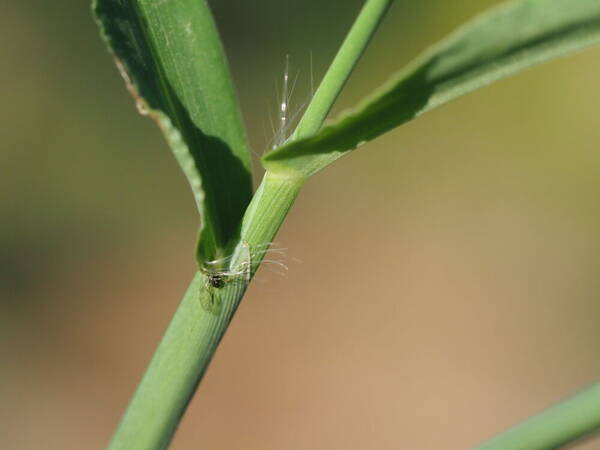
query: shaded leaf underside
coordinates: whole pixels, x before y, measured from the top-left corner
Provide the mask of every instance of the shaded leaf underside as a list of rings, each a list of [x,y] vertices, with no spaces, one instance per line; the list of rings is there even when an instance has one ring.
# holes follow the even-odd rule
[[[140,111],[150,116],[158,123],[189,182],[201,217],[200,259],[208,259],[220,256],[235,237],[242,217],[252,193],[249,152],[236,98],[222,47],[210,12],[204,0],[95,0],[94,10],[104,37],[115,56],[116,60]]]

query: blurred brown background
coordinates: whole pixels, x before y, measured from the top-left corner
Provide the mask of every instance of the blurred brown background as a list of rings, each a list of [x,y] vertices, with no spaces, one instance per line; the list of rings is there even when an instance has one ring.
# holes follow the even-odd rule
[[[174,441],[172,449],[466,449],[599,378],[598,344],[600,236],[600,129],[598,125],[600,49],[593,49],[528,71],[441,108],[359,150],[316,176],[306,187],[276,241],[288,249],[290,272],[286,279],[264,270],[242,305]],[[0,207],[0,449],[104,449],[193,272],[193,248],[197,221],[192,197],[167,146],[151,121],[138,115],[100,39],[85,0],[28,1],[0,5],[1,96]],[[236,80],[253,148],[260,154],[270,138],[269,117],[287,53],[299,77],[296,98],[301,104],[308,96],[311,52],[318,81],[362,2],[309,0],[212,1]],[[356,73],[337,111],[354,104],[425,47],[495,1],[398,0]],[[592,439],[583,448],[600,448]]]

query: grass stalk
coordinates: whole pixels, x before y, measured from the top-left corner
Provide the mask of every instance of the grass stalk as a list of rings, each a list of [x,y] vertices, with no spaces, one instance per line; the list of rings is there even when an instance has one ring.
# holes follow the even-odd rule
[[[244,294],[246,287],[231,282],[216,292],[207,293],[211,289],[204,273],[200,270],[193,279],[151,361],[109,446],[109,450],[145,450],[166,448],[171,440],[182,416],[207,368]],[[368,42],[392,0],[368,0],[362,10],[302,119],[294,136],[305,136],[318,130],[361,55]],[[231,261],[240,261],[243,257],[242,253],[247,245],[251,248],[272,242],[306,179],[287,172],[270,171],[265,174],[245,213],[241,226],[240,241]],[[216,295],[221,307],[217,313],[206,312],[201,306],[201,298],[205,295]],[[263,255],[260,251],[252,263],[252,274],[257,270]]]
[[[409,71],[405,71],[358,110],[317,134],[336,100],[393,0],[367,0],[289,141],[304,139],[273,151],[262,160],[267,172],[252,199],[248,148],[233,87],[219,37],[206,0],[95,0],[94,7],[104,37],[113,51],[139,106],[158,122],[180,162],[195,195],[203,221],[199,270],[193,279],[166,332],[110,444],[109,449],[166,449],[246,290],[248,280],[259,267],[265,249],[274,238],[307,178],[362,142],[367,141],[451,99],[536,63],[600,42],[600,9],[596,0],[581,0],[572,5],[550,0],[528,0],[512,2],[477,19],[425,53]],[[556,448],[600,428],[600,382],[485,443],[474,450],[538,450]],[[204,266],[206,260],[229,254],[232,247],[236,247],[225,274],[233,274],[236,267],[249,267],[248,275],[241,284],[225,277],[216,286]],[[216,305],[213,309],[201,307],[208,298]]]
[[[194,277],[152,359],[109,446],[109,450],[145,450],[166,448],[171,440],[182,416],[207,368],[209,363],[233,316],[246,289],[246,284],[229,283],[217,291],[209,293],[209,284],[204,273],[200,271]],[[265,177],[249,208],[250,214],[243,232],[243,238],[250,246],[272,241],[302,185],[302,180],[293,180],[269,175]],[[217,296],[222,308],[216,313],[211,313],[201,307],[201,298],[204,294]],[[252,261],[253,272],[258,267],[260,260]]]
[[[144,449],[161,449],[167,447],[175,431],[180,419],[208,365],[214,351],[224,333],[237,305],[227,301],[220,315],[209,314],[200,307],[200,294],[206,283],[202,272],[197,272],[189,286],[144,375],[110,444],[109,449]]]
[[[321,127],[332,107],[355,67],[385,14],[394,0],[369,0],[365,3],[353,25],[346,37],[305,112],[292,137],[294,139],[304,138],[317,132]]]

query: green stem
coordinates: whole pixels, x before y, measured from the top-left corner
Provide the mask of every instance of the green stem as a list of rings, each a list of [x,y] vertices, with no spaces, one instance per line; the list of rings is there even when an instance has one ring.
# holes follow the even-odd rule
[[[221,289],[211,288],[204,273],[198,272],[191,283],[154,355],[152,360],[109,446],[109,450],[145,450],[166,448],[175,432],[181,418],[210,362],[218,344],[223,336],[245,291],[246,283],[228,283]],[[242,231],[242,240],[251,246],[271,242],[300,190],[304,181],[266,174],[249,207]],[[214,301],[221,306],[216,312],[208,312],[202,306],[203,296],[215,296]],[[260,262],[257,258],[252,265],[254,271]]]
[[[291,139],[297,139],[309,136],[317,132],[322,125],[332,107],[355,67],[386,12],[394,0],[367,0],[324,77]]]
[[[246,284],[228,283],[220,289],[211,288],[205,274],[198,272],[192,281],[165,334],[110,444],[109,450],[146,450],[166,448],[174,435],[179,422],[197,387],[245,292]],[[305,179],[286,172],[267,172],[245,213],[241,225],[240,240],[232,259],[234,265],[244,260],[244,249],[258,246],[262,250],[266,244],[271,243],[304,183]],[[313,99],[296,131],[295,136],[311,134],[319,128],[392,0],[368,0]],[[202,299],[209,295],[216,297],[216,304],[221,305],[217,311],[209,312],[202,308]],[[252,275],[258,267],[263,255],[259,251],[252,260]]]
[[[132,399],[126,412],[111,442],[109,449],[165,449],[172,437],[182,415],[207,367],[217,345],[224,333],[237,305],[228,301],[220,314],[216,315],[207,312],[201,307],[200,296],[206,285],[205,277],[199,271],[193,279],[156,351],[150,364]]]
[[[600,428],[600,383],[596,383],[585,390],[555,405],[501,434],[478,446],[473,450],[551,450],[576,440]]]

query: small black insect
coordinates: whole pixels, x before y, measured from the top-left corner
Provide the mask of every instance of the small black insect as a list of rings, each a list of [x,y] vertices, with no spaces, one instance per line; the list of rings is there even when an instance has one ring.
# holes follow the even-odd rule
[[[225,284],[224,275],[220,273],[208,273],[207,276],[207,280],[209,285],[214,288],[218,289],[223,288]]]
[[[204,277],[205,288],[201,290],[200,302],[203,308],[210,313],[218,313],[220,310],[223,293],[217,291],[231,285],[244,289],[249,284],[251,273],[251,257],[248,244],[244,243],[242,245],[243,252],[241,258],[245,258],[233,270],[225,268],[231,263],[232,256],[228,256],[224,258],[204,262],[200,269]],[[230,297],[237,295],[230,291]]]

